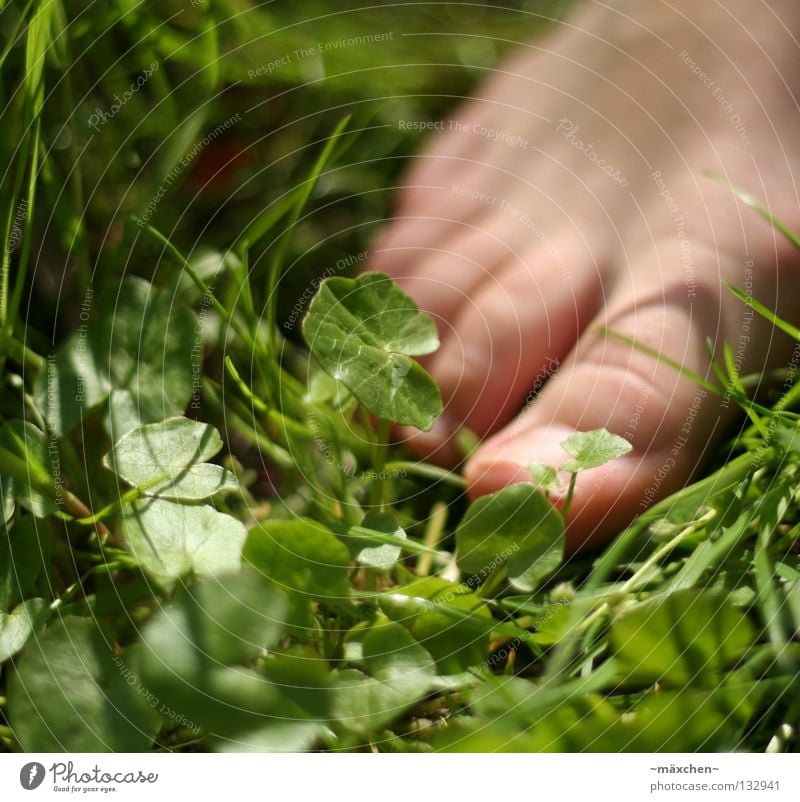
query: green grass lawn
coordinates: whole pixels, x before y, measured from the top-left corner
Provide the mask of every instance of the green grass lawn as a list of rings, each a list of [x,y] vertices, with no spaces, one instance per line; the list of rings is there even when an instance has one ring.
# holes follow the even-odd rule
[[[391,421],[427,428],[442,408],[437,387],[414,359],[437,347],[435,327],[398,288],[377,274],[359,278],[372,235],[389,212],[398,175],[425,137],[400,121],[434,121],[452,109],[514,42],[526,41],[544,28],[544,3],[340,4],[263,4],[238,0],[79,3],[72,0],[13,0],[0,7],[4,247],[0,287],[0,490],[5,523],[0,541],[0,746],[11,751],[285,750],[378,751],[598,751],[794,750],[800,705],[800,502],[797,361],[767,377],[738,376],[729,350],[715,354],[717,379],[706,391],[727,395],[742,408],[741,426],[714,454],[705,477],[641,515],[604,552],[564,558],[564,520],[545,498],[554,477],[534,468],[537,485],[519,485],[469,504],[462,478],[386,445]],[[623,454],[627,442],[599,430],[566,442],[571,476]],[[743,298],[799,341],[800,332]]]

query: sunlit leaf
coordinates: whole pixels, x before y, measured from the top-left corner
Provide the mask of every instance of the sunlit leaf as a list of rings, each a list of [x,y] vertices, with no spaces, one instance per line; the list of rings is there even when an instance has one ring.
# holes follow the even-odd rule
[[[565,440],[561,444],[565,451],[574,458],[562,464],[561,471],[574,472],[598,467],[631,451],[633,446],[626,439],[611,433],[604,429],[599,429],[587,432],[577,432],[571,435]]]
[[[416,642],[405,628],[395,623],[378,624],[368,631],[362,642],[362,666],[364,670],[347,669],[340,672],[334,691],[334,714],[340,723],[349,729],[362,733],[371,732],[400,716],[408,707],[427,693],[435,673],[433,661],[425,649]]]
[[[123,522],[126,541],[132,554],[149,573],[161,580],[171,581],[189,573],[212,575],[236,570],[241,562],[241,551],[247,535],[245,528],[237,519],[217,511],[213,507],[182,504],[162,499],[141,499],[127,506]]]
[[[415,303],[389,277],[379,273],[366,273],[354,279],[338,277],[325,279],[311,303],[303,324],[304,337],[312,353],[327,372],[351,391],[366,409],[378,417],[428,430],[441,411],[441,398],[436,384],[412,357],[434,352],[439,344],[435,323],[419,311]]]
[[[105,459],[105,464],[134,486],[146,486],[146,495],[155,495],[165,498],[196,500],[203,499],[222,491],[237,489],[237,483],[233,474],[220,466],[207,463],[222,447],[222,441],[217,431],[211,425],[176,416],[161,422],[138,427],[124,435]]]

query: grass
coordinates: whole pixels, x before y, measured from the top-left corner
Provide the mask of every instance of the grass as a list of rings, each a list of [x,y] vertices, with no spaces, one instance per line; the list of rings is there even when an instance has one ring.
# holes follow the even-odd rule
[[[397,7],[305,4],[301,11],[233,1],[147,4],[119,0],[89,8],[59,0],[7,2],[0,12],[0,77],[4,90],[3,257],[0,279],[1,366],[0,487],[5,524],[0,542],[0,744],[9,751],[237,750],[428,751],[440,750],[773,751],[797,749],[800,604],[797,356],[755,400],[748,393],[765,378],[738,375],[729,348],[714,354],[716,380],[702,386],[737,402],[745,422],[713,459],[713,472],[639,516],[604,552],[563,559],[564,521],[545,499],[556,477],[534,466],[537,487],[522,484],[469,505],[462,478],[386,445],[391,420],[427,427],[442,407],[436,387],[414,359],[436,347],[435,328],[392,283],[377,275],[355,280],[372,232],[387,212],[398,170],[419,141],[398,119],[434,119],[447,111],[514,40],[525,40],[542,26],[533,4]],[[564,444],[571,476],[623,454],[627,444],[600,430]],[[797,340],[796,329],[732,287],[741,300]]]

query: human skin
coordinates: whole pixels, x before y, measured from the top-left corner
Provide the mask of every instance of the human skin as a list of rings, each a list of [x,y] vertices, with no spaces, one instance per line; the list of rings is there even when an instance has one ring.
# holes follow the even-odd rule
[[[415,453],[448,464],[457,458],[454,433],[465,424],[483,440],[464,468],[474,496],[527,480],[532,461],[559,466],[567,456],[559,444],[569,433],[604,427],[630,440],[633,450],[613,463],[579,475],[569,517],[568,540],[572,549],[605,541],[651,503],[683,486],[736,417],[735,402],[699,392],[697,384],[663,361],[606,332],[608,328],[666,356],[696,374],[713,379],[706,341],[731,344],[739,372],[745,375],[800,360],[792,344],[727,291],[726,283],[740,287],[787,319],[797,321],[800,260],[789,242],[723,184],[727,181],[746,190],[786,224],[800,230],[800,4],[794,0],[617,0],[606,2],[587,1],[492,71],[476,96],[465,103],[414,161],[398,195],[396,210],[374,248],[369,268],[388,272],[439,324],[442,346],[425,364],[441,388],[446,410],[430,433],[401,432]]]

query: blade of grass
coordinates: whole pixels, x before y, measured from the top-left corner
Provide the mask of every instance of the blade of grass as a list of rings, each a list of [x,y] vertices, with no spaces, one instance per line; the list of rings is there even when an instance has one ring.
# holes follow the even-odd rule
[[[36,158],[35,152],[39,143],[38,134],[39,130],[38,119],[33,124],[35,132],[34,136],[23,134],[24,139],[17,151],[16,168],[12,186],[6,195],[6,202],[2,261],[0,265],[0,328],[7,332],[12,331],[14,319],[10,314],[9,292],[11,259],[16,244],[14,234],[15,228],[19,228],[18,218],[22,215],[27,215],[27,201],[20,194],[32,146],[34,150],[33,162]]]
[[[435,551],[435,549],[442,537],[447,519],[448,511],[448,506],[443,502],[439,501],[434,503],[431,509],[428,523],[425,529],[423,540],[424,545]],[[424,577],[429,575],[432,565],[432,554],[428,552],[420,555],[417,561],[416,572],[417,576]]]
[[[218,32],[217,31],[218,23],[213,13],[213,4],[209,3],[202,13],[205,21],[200,37],[200,41],[203,52],[202,60],[204,64],[204,78],[207,85],[206,90],[210,96],[214,95],[221,84],[220,56]]]
[[[770,213],[753,195],[733,183],[723,176],[717,174],[709,173],[708,175],[719,183],[728,188],[737,198],[755,211],[766,220],[798,249],[800,249],[800,236]]]
[[[0,54],[0,69],[2,68],[9,54],[18,43],[23,26],[27,23],[30,10],[37,0],[28,0],[25,6],[20,13],[15,26],[9,35],[6,44]]]
[[[41,138],[41,118],[36,121],[36,127],[33,137],[33,151],[28,175],[27,198],[25,225],[22,237],[22,248],[17,266],[15,281],[8,309],[8,331],[12,328],[17,317],[21,303],[23,290],[27,276],[32,240],[32,231],[36,197],[39,150]]]
[[[642,343],[631,337],[604,326],[599,331],[609,337],[625,343],[638,350],[651,356],[660,362],[669,366],[704,389],[720,397],[725,397],[725,390],[708,381],[698,374],[686,368],[679,362]],[[747,399],[737,399],[737,402],[744,407],[745,411],[752,410],[764,416],[771,416],[775,414],[774,410]],[[786,413],[781,413],[795,420],[798,416]]]
[[[653,357],[660,362],[669,366],[699,386],[716,395],[723,395],[724,390],[687,368],[679,362],[644,344],[634,338],[605,326],[601,326],[599,330],[602,335],[626,344],[639,351]]]
[[[25,93],[31,104],[30,109],[30,121],[36,118],[41,111],[44,99],[44,70],[46,53],[51,43],[51,33],[53,21],[53,16],[57,9],[57,4],[55,0],[42,0],[33,14],[27,29],[26,41],[24,87]]]
[[[737,519],[732,526],[723,529],[723,533],[717,540],[707,540],[700,544],[689,556],[679,572],[670,580],[664,589],[666,593],[681,589],[697,586],[703,576],[728,556],[744,539],[750,535],[750,525],[753,520],[753,512],[749,507]]]
[[[305,188],[301,185],[295,188],[273,202],[248,224],[244,230],[236,239],[231,247],[241,255],[254,246],[276,225],[279,220],[290,212],[297,204],[301,195]]]
[[[225,321],[242,339],[248,346],[258,350],[258,344],[251,336],[249,332],[220,302],[194,267],[183,255],[171,241],[171,240],[150,224],[138,217],[132,215],[132,218],[138,225],[149,233],[158,241],[174,256],[181,262],[188,275]]]
[[[752,471],[755,460],[755,452],[749,452],[732,461],[707,478],[666,498],[641,515],[616,538],[599,559],[589,578],[580,589],[582,594],[596,594],[620,563],[624,562],[629,552],[641,539],[643,532],[653,523],[668,517],[677,508],[682,519],[687,522],[692,521],[699,517],[714,497],[738,486]],[[580,624],[584,614],[575,604],[575,611],[570,616],[565,629],[570,634],[557,645],[545,672],[545,676],[555,681],[557,677],[569,676],[565,671],[572,661],[580,644]]]
[[[784,605],[780,592],[774,583],[775,567],[769,551],[772,537],[786,514],[794,492],[792,487],[784,484],[773,488],[762,500],[759,506],[760,518],[756,545],[753,556],[757,592],[756,600],[768,638],[775,648],[778,662],[784,670],[791,671],[793,667],[787,659],[785,651],[791,637],[785,630],[783,625]]]
[[[733,285],[727,284],[727,289],[740,300],[770,322],[776,327],[794,339],[800,342],[800,328],[792,325],[784,320],[771,310],[738,288]]]
[[[459,489],[467,489],[469,483],[461,474],[441,468],[435,465],[420,462],[398,461],[388,461],[384,467],[386,472],[398,473],[402,472],[446,484]]]
[[[396,546],[406,553],[414,555],[429,555],[433,557],[442,556],[442,552],[410,539],[402,539],[390,534],[382,532],[358,525],[350,525],[335,519],[331,519],[325,522],[326,526],[339,537],[346,539],[353,538],[372,541],[376,543]]]
[[[338,143],[351,117],[347,115],[340,121],[327,141],[304,182],[283,232],[274,247],[274,253],[269,266],[266,289],[267,319],[267,335],[270,353],[275,355],[277,348],[277,303],[276,292],[285,259],[295,227],[302,211],[305,207],[324,169],[330,162]]]
[[[768,428],[762,417],[758,415],[748,403],[747,394],[741,381],[730,344],[726,342],[723,348],[723,357],[727,374],[727,381],[731,395],[735,398],[741,407],[743,408],[753,424],[762,436],[766,436],[768,432]]]

